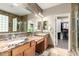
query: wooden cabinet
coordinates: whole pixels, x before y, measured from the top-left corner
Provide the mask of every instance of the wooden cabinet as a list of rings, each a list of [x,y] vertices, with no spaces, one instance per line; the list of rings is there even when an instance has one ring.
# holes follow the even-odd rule
[[[44,38],[43,38],[39,40],[38,39],[37,44],[39,44],[44,41]]]
[[[19,53],[12,55],[15,56],[23,56],[23,52],[17,52]]]
[[[38,41],[36,47],[36,52],[40,53],[44,53],[42,52],[45,51],[47,49],[48,45],[48,36],[46,34],[46,36]]]
[[[11,56],[11,50],[7,50],[9,51],[1,52],[0,51],[0,56]]]
[[[36,46],[36,42],[34,40],[32,41],[31,42],[31,46]]]
[[[29,48],[30,47],[30,43],[26,43],[25,45],[20,46],[13,49],[12,50],[12,56],[23,56],[23,54],[24,50]]]
[[[36,47],[33,46],[24,51],[24,56],[34,56],[35,54],[35,49],[34,48]]]
[[[46,50],[48,46],[48,37],[45,37],[44,42],[44,49]]]
[[[45,37],[38,40],[39,41],[32,40],[32,41],[19,46],[10,50],[0,53],[0,56],[34,56],[35,54],[35,52],[41,53],[45,50],[47,49],[48,45],[48,37],[46,35]]]
[[[23,49],[21,45],[20,47],[14,48],[12,51],[12,56],[23,56]]]
[[[35,45],[36,42],[35,41],[31,41],[31,42],[25,44],[21,46],[17,47],[13,49],[12,50],[12,56],[34,56],[35,54],[35,47],[36,43]]]
[[[34,56],[35,54],[35,50],[36,42],[35,41],[31,41],[31,45],[29,49],[28,47],[28,49],[24,51],[24,56]]]
[[[36,52],[41,53],[44,51],[44,37],[43,39],[39,39],[41,40],[37,42],[36,48]],[[39,42],[39,43],[38,44],[38,42]]]

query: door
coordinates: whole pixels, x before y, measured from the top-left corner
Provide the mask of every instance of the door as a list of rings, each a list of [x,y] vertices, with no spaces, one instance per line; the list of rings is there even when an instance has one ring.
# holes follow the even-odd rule
[[[68,22],[69,24],[68,16],[57,16],[55,22],[55,41],[56,47],[66,49],[68,49],[68,43],[69,39],[68,34],[69,30],[69,26]],[[63,26],[62,27],[62,25],[63,25]]]
[[[58,44],[58,33],[62,32],[61,31],[61,19],[58,19],[56,16],[55,25],[55,43],[56,47]]]

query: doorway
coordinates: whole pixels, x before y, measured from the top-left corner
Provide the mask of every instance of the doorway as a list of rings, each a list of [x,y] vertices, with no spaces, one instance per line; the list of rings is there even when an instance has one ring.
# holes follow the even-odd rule
[[[56,34],[56,47],[66,49],[68,49],[68,35],[69,27],[68,16],[60,16],[56,17],[56,25],[55,23],[56,27],[56,32],[55,30]]]

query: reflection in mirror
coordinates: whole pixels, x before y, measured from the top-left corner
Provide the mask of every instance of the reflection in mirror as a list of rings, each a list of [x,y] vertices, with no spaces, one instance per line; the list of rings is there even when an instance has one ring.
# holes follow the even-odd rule
[[[22,24],[22,21],[18,21],[18,27],[17,27],[19,32],[20,32],[22,27],[21,28]]]
[[[48,23],[49,22],[45,21],[43,23],[43,30],[48,30]]]
[[[28,28],[28,31],[26,32],[33,32],[34,30],[34,25],[32,24],[30,24]]]
[[[26,31],[27,15],[32,13],[32,12],[31,8],[27,6],[27,3],[24,4],[24,3],[18,3],[18,5],[17,4],[13,4],[13,3],[0,3],[0,32],[23,32]],[[6,8],[5,8],[6,7]],[[27,8],[26,8],[27,7]],[[17,17],[17,18],[16,18]],[[21,17],[22,17],[22,18]],[[20,19],[21,18],[21,19]],[[19,30],[18,30],[19,29]]]
[[[42,22],[40,20],[38,23],[38,30],[41,30]]]
[[[13,32],[16,31],[17,31],[17,18],[13,18]]]
[[[24,32],[27,32],[27,22],[24,22]]]

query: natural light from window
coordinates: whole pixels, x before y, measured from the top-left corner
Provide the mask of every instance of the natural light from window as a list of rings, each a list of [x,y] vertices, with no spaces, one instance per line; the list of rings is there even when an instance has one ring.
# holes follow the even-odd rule
[[[8,16],[2,15],[0,13],[0,32],[8,32],[8,24],[9,20],[8,22]]]
[[[17,31],[17,18],[13,18],[13,31]]]

